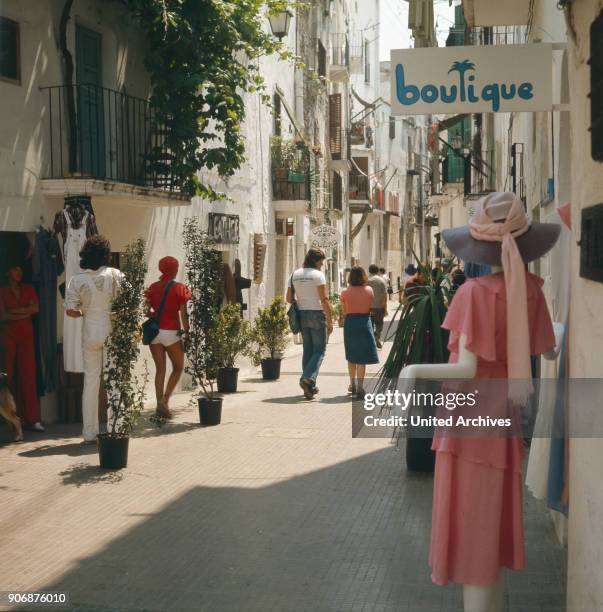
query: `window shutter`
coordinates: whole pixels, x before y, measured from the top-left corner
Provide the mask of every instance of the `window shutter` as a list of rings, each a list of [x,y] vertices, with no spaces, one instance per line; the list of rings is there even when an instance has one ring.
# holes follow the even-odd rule
[[[396,135],[396,124],[395,117],[391,116],[389,118],[389,138],[391,139],[395,139]]]
[[[342,96],[338,93],[329,95],[329,142],[331,157],[334,160],[342,160]]]
[[[590,50],[591,54],[589,62],[590,66],[591,88],[590,94],[591,112],[591,124],[590,128],[591,136],[591,154],[594,161],[603,161],[603,10],[593,22],[590,29]]]
[[[338,210],[342,211],[343,196],[343,192],[342,179],[338,172],[333,173],[332,196],[332,208]]]

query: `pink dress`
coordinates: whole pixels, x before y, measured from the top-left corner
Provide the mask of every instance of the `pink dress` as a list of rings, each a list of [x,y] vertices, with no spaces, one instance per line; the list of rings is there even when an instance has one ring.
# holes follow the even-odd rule
[[[485,586],[494,583],[502,566],[518,571],[525,566],[522,500],[523,484],[521,469],[523,446],[521,437],[447,437],[436,433],[432,447],[436,452],[431,542],[429,559],[433,582],[444,586],[448,581]],[[467,336],[467,348],[478,357],[476,379],[507,378],[506,349],[506,296],[503,272],[466,281],[456,292],[443,324],[450,332],[448,347],[451,353],[449,362],[454,363],[458,357],[458,343],[461,332]],[[531,355],[543,354],[554,346],[554,332],[542,289],[543,279],[526,272]]]

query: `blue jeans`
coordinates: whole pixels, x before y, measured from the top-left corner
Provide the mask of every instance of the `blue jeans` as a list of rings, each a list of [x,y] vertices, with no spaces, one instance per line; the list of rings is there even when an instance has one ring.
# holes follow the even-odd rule
[[[325,354],[327,339],[326,318],[323,310],[300,310],[301,328],[301,332],[303,340],[303,350],[302,365],[303,371],[301,377],[311,381],[315,385],[319,370]]]

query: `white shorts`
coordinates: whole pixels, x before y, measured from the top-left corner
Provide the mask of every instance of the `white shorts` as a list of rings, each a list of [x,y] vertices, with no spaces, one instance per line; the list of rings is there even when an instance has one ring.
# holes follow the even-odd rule
[[[166,347],[172,346],[176,343],[180,342],[181,339],[178,330],[172,330],[160,329],[158,335],[152,340],[151,344],[160,344]]]

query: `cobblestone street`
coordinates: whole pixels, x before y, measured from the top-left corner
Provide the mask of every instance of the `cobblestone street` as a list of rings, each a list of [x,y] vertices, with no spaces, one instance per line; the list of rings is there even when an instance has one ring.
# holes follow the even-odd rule
[[[187,610],[384,610],[432,612],[462,609],[460,586],[441,588],[431,584],[427,562],[431,505],[432,477],[407,473],[403,453],[384,439],[352,439],[341,329],[335,329],[319,379],[320,395],[313,401],[302,401],[297,383],[300,346],[290,347],[279,382],[262,382],[258,374],[243,378],[239,393],[226,397],[221,426],[200,429],[196,410],[184,393],[174,401],[176,419],[159,431],[144,418],[131,442],[128,468],[117,473],[99,471],[96,448],[79,446],[78,426],[49,426],[47,438],[27,437],[27,443],[0,447],[2,502],[0,512],[3,535],[0,547],[1,590],[55,590],[68,592],[73,609],[146,611]],[[543,507],[527,494],[525,518],[528,570],[508,576],[511,612],[560,612],[565,609],[565,559]]]

